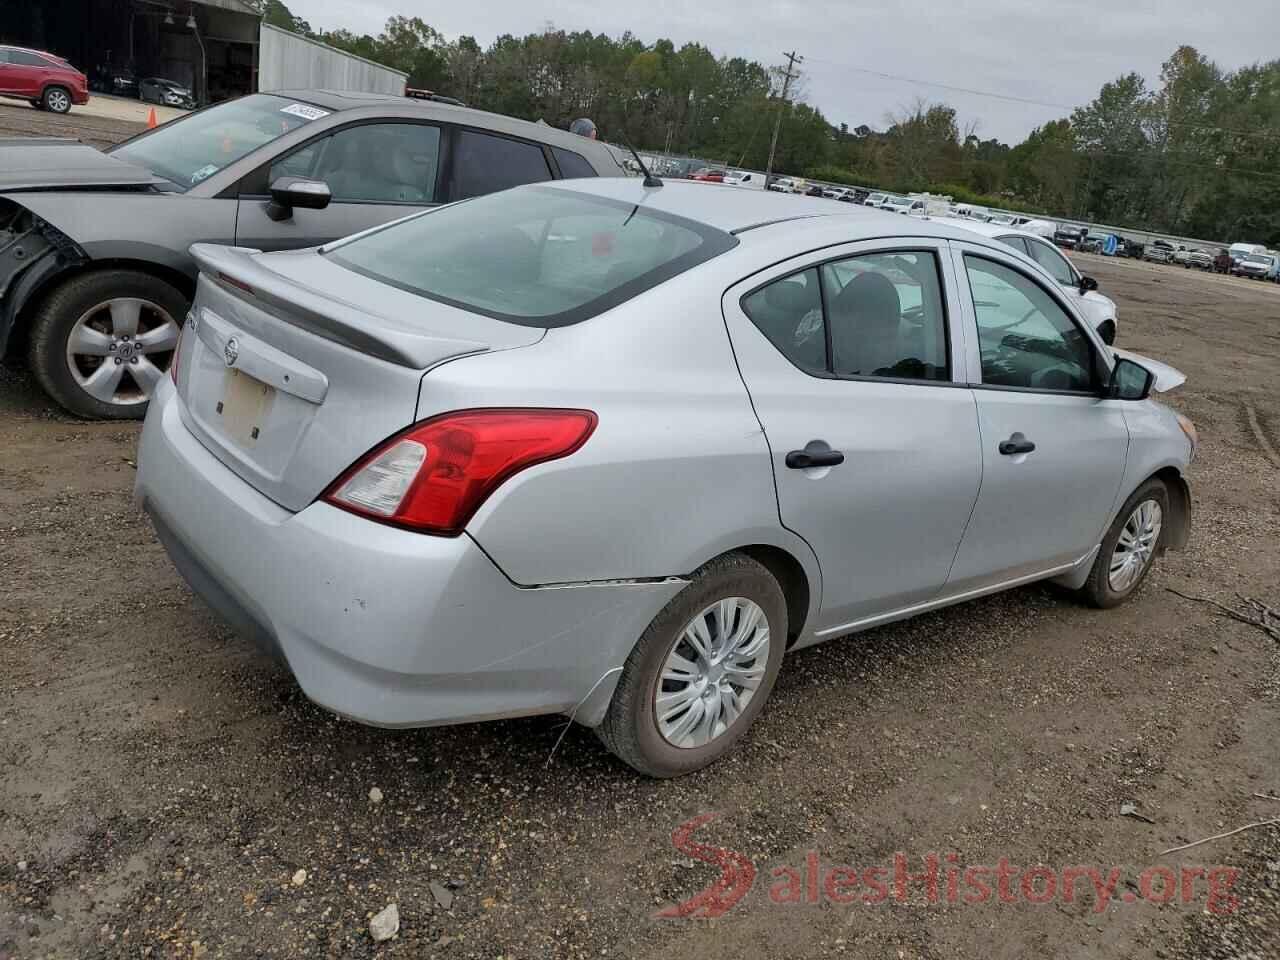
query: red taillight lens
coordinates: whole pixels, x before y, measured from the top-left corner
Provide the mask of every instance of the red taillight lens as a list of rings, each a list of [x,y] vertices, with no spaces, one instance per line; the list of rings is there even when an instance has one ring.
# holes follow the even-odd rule
[[[459,534],[487,497],[512,475],[533,465],[568,456],[584,445],[596,426],[597,416],[586,409],[474,409],[446,414],[418,424],[377,447],[349,469],[321,496],[326,502],[369,518],[419,531],[451,536]]]

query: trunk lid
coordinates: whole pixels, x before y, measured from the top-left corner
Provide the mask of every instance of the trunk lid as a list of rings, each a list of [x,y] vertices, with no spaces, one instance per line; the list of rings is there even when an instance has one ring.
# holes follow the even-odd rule
[[[39,138],[0,138],[0,193],[9,192],[74,188],[133,188],[164,184],[168,182],[149,171],[106,154],[95,148],[74,140]]]
[[[298,511],[314,500],[338,475],[372,447],[414,422],[422,377],[431,367],[457,358],[536,343],[546,332],[486,318],[420,297],[349,271],[311,250],[266,254],[242,248],[197,244],[190,249],[201,269],[197,293],[178,357],[178,389],[184,423],[211,453],[258,490],[287,509]]]

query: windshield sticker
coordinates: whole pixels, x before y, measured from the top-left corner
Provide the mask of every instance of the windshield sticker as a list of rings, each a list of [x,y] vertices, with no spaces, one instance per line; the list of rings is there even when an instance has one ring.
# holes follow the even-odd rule
[[[217,172],[219,168],[216,164],[207,164],[194,172],[191,176],[191,184],[195,185]]]
[[[281,109],[279,112],[296,116],[308,121],[316,120],[328,115],[329,111],[306,104],[298,103],[294,103]]]

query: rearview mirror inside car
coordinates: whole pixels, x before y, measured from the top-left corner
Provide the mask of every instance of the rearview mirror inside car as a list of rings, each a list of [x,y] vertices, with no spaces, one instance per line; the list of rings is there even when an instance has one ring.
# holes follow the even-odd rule
[[[1098,290],[1098,284],[1096,280],[1090,276],[1082,275],[1079,282],[1079,287],[1081,294]]]
[[[1155,378],[1154,374],[1134,361],[1122,357],[1117,360],[1110,377],[1108,394],[1112,399],[1129,400],[1142,400],[1147,398],[1152,388]]]
[[[330,204],[331,194],[326,182],[298,177],[280,177],[272,183],[270,189],[271,201],[267,209],[268,216],[275,221],[282,221],[291,217],[294,208],[311,209],[324,209]]]

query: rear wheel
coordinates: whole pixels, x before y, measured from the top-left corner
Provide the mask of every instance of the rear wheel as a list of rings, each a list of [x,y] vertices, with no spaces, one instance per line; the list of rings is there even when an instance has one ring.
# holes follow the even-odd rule
[[[636,770],[654,777],[674,777],[698,770],[725,755],[748,729],[768,698],[780,669],[787,636],[786,601],[780,585],[764,566],[745,556],[732,553],[709,564],[658,614],[629,656],[608,711],[597,732],[606,747]]]
[[[42,99],[44,107],[51,112],[59,114],[65,114],[70,110],[72,103],[70,93],[64,87],[51,86],[45,90]]]
[[[144,416],[150,395],[168,368],[179,334],[179,322],[187,308],[187,298],[169,283],[136,270],[107,270],[75,277],[55,289],[39,308],[32,325],[29,360],[32,372],[50,396],[72,413],[90,419],[132,419]]]
[[[1123,603],[1138,589],[1150,570],[1161,544],[1165,521],[1169,514],[1169,497],[1167,489],[1161,480],[1152,477],[1140,486],[1125,503],[1103,540],[1087,581],[1080,592],[1089,603],[1100,608],[1111,608]]]

